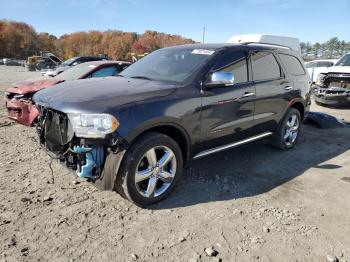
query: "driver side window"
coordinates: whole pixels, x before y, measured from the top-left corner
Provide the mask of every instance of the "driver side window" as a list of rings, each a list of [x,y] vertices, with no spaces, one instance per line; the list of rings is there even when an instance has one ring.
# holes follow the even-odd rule
[[[248,72],[247,59],[246,52],[244,51],[232,51],[230,52],[225,54],[223,58],[214,66],[213,71],[216,72],[229,72],[233,74],[234,78],[234,82],[235,84],[248,82]]]

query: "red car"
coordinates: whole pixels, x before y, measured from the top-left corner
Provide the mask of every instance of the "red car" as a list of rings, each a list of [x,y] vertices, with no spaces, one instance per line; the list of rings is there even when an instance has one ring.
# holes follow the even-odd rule
[[[39,113],[32,101],[33,95],[38,91],[55,85],[65,81],[90,78],[95,77],[100,77],[115,76],[131,64],[130,62],[118,61],[93,61],[80,64],[67,70],[60,74],[52,78],[44,78],[27,80],[16,83],[14,87],[8,89],[5,93],[5,105],[7,109],[9,118],[14,120],[23,125],[32,126],[37,118]]]

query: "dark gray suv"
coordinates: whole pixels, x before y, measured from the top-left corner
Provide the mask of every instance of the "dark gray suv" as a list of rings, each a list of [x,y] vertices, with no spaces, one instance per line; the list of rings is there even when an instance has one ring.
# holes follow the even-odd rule
[[[180,177],[184,165],[188,160],[199,158],[253,141],[268,138],[277,147],[284,150],[293,148],[298,140],[302,121],[308,113],[310,102],[310,88],[307,73],[299,53],[293,51],[286,47],[261,44],[250,44],[203,44],[179,46],[161,49],[150,54],[127,68],[116,78],[96,79],[67,82],[39,92],[34,96],[40,115],[40,120],[37,128],[41,143],[69,168],[76,170],[77,174],[88,179],[103,189],[114,189],[123,196],[141,206],[152,204],[165,198],[172,190]]]

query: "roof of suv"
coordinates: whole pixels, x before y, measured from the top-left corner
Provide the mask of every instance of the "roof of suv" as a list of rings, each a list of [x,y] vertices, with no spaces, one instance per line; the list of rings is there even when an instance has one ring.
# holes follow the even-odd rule
[[[175,49],[179,48],[179,49],[183,48],[204,49],[212,49],[216,50],[223,49],[227,47],[236,47],[245,46],[249,48],[260,49],[267,49],[274,50],[278,49],[279,50],[284,50],[288,52],[295,53],[297,52],[287,47],[270,44],[263,44],[255,43],[257,44],[251,43],[238,43],[240,44],[232,43],[218,43],[206,44],[202,44],[198,43],[200,44],[191,44],[181,45],[170,47],[166,47],[168,48]]]

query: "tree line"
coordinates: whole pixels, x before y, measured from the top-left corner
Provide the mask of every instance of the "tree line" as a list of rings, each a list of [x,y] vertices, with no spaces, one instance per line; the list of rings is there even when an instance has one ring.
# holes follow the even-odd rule
[[[177,35],[166,34],[153,31],[146,31],[142,34],[112,30],[102,32],[98,31],[79,32],[63,35],[58,38],[47,33],[37,33],[33,27],[25,23],[13,21],[0,20],[0,58],[10,58],[25,59],[29,56],[39,54],[40,51],[49,51],[56,54],[61,58],[66,59],[76,56],[87,55],[107,54],[110,59],[119,60],[131,60],[131,53],[139,54],[148,53],[160,48],[169,46],[194,43],[193,40]]]
[[[148,53],[160,48],[175,45],[194,43],[193,40],[177,35],[173,35],[151,31],[147,31],[142,34],[112,30],[102,32],[98,31],[78,32],[64,35],[58,38],[56,36],[46,33],[37,33],[33,27],[25,23],[5,20],[0,20],[0,58],[10,58],[25,59],[29,56],[39,54],[39,51],[49,51],[54,53],[64,60],[75,56],[84,55],[90,55],[107,54],[110,59],[119,60],[131,60],[131,53],[142,54],[146,52]],[[306,61],[318,58],[338,58],[345,53],[350,52],[350,43],[334,37],[323,43],[300,42],[302,55]]]
[[[338,58],[344,54],[350,52],[350,42],[347,42],[343,40],[339,40],[337,37],[333,37],[327,41],[323,43],[319,43],[317,42],[313,44],[309,42],[301,42],[300,44],[302,55],[305,60],[319,59],[323,58],[324,59],[334,59]]]

